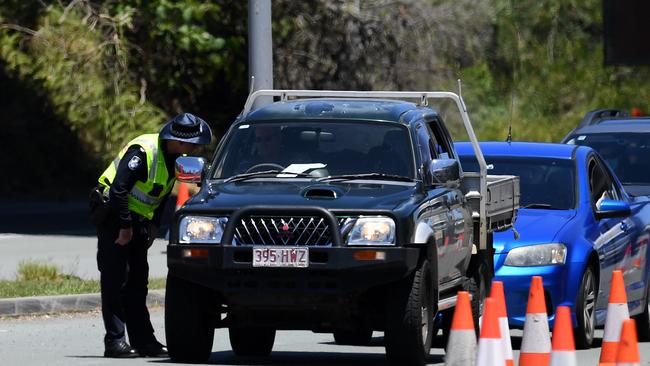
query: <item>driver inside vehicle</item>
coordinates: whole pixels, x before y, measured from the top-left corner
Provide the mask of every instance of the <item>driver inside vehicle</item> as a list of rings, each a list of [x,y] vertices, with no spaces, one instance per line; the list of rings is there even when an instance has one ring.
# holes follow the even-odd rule
[[[244,173],[269,170],[284,170],[285,156],[283,148],[281,126],[275,125],[259,125],[254,127],[251,146],[248,154],[248,158],[242,161],[239,165],[238,173]]]
[[[281,131],[279,126],[266,126],[262,125],[255,128],[254,133],[254,140],[253,153],[259,162],[276,162],[282,158]]]

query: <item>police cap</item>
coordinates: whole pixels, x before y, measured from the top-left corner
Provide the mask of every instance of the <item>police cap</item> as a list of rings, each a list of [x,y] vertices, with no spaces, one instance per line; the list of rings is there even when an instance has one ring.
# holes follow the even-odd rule
[[[158,137],[162,140],[176,140],[194,144],[208,144],[211,142],[212,134],[209,125],[202,119],[190,113],[182,113],[173,118],[163,126]]]

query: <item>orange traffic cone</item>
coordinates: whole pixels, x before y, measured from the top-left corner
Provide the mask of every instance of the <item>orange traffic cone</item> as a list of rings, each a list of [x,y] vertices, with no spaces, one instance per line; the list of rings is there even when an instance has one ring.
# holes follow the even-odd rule
[[[618,346],[616,361],[616,366],[640,366],[640,356],[638,348],[637,334],[635,322],[633,319],[623,320],[620,338],[620,342]]]
[[[475,364],[476,351],[477,343],[471,307],[469,293],[465,291],[459,291],[457,295],[457,301],[452,321],[450,333],[447,345],[445,360],[445,366],[463,366]]]
[[[499,318],[500,331],[503,348],[503,353],[505,358],[506,366],[514,366],[514,361],[512,348],[509,328],[507,310],[505,300],[503,281],[493,281],[491,289],[490,297],[496,300],[497,314]]]
[[[488,297],[485,301],[484,311],[482,321],[477,353],[476,366],[505,366],[505,358],[503,354],[503,348],[501,340],[500,328],[498,318],[496,300]]]
[[[177,211],[189,198],[189,190],[186,182],[180,182],[179,188],[177,196],[176,209]]]
[[[528,301],[522,341],[520,351],[519,366],[548,366],[550,362],[550,356],[551,346],[550,342],[548,320],[542,278],[541,276],[533,276],[531,282]]]
[[[629,313],[625,289],[625,285],[622,272],[619,269],[612,272],[609,298],[605,325],[600,358],[599,365],[613,365],[616,361],[617,349],[620,338],[622,324],[624,320],[629,319]]]
[[[552,339],[552,351],[550,365],[553,366],[577,366],[577,361],[575,351],[575,344],[573,332],[573,328],[571,318],[571,312],[569,306],[558,306],[556,310],[554,327]]]

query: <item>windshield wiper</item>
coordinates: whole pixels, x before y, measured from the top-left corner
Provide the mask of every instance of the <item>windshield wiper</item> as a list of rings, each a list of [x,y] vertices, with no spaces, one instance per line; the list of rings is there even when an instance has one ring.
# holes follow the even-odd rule
[[[521,207],[524,208],[534,208],[549,209],[553,209],[551,204],[539,203],[532,203]]]
[[[238,174],[230,177],[224,180],[224,183],[234,182],[241,181],[252,178],[271,175],[286,174],[286,177],[292,178],[295,177],[306,177],[315,178],[307,173],[282,172],[282,170],[274,169],[275,170],[270,170],[255,172]]]
[[[336,175],[324,177],[317,179],[319,181],[343,181],[357,179],[369,179],[386,180],[405,181],[412,182],[414,179],[404,176],[379,173],[368,173],[366,174],[354,174]]]

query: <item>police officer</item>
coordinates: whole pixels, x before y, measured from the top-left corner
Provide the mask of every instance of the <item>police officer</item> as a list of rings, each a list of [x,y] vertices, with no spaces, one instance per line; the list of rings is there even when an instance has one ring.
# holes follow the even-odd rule
[[[100,187],[108,198],[108,215],[97,227],[98,239],[98,249],[97,258],[101,284],[102,312],[106,333],[104,338],[105,346],[104,356],[120,358],[143,356],[162,357],[167,355],[167,348],[156,340],[146,304],[148,277],[147,251],[154,240],[164,207],[175,181],[174,167],[176,158],[183,154],[193,153],[199,145],[210,143],[212,135],[208,123],[188,112],[177,116],[167,123],[158,134],[148,134],[142,135],[129,142],[99,178]],[[131,345],[126,342],[125,325]]]

